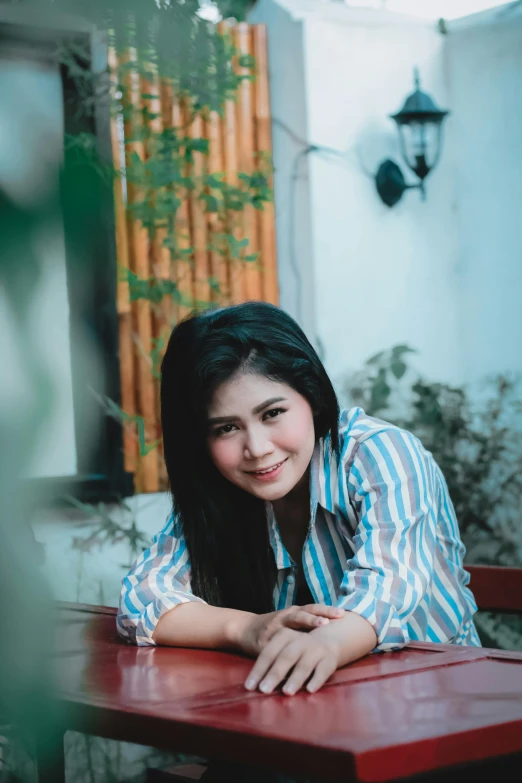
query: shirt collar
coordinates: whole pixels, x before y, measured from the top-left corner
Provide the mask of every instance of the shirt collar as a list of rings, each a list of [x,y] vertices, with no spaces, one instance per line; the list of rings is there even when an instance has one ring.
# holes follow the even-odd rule
[[[310,496],[312,525],[314,524],[318,505],[331,513],[335,513],[335,508],[338,503],[339,488],[338,461],[336,456],[331,450],[331,441],[329,433],[325,438],[321,438],[316,445],[312,457],[310,471]]]

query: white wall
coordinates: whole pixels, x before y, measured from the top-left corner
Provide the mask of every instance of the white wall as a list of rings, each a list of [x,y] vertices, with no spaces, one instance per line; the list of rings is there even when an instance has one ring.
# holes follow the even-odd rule
[[[450,101],[453,113],[451,143],[457,183],[458,229],[460,239],[457,290],[460,313],[463,371],[466,380],[476,381],[486,374],[507,371],[522,372],[522,107],[522,15],[492,16],[490,22],[469,26],[463,22],[450,28],[446,45],[447,63],[451,79]]]
[[[431,22],[375,10],[348,8],[337,3],[311,3],[306,0],[279,0],[289,18],[301,19],[304,29],[304,55],[308,141],[344,152],[344,157],[314,153],[309,158],[314,277],[310,287],[315,299],[317,337],[324,350],[325,363],[332,376],[339,380],[373,353],[399,342],[409,343],[420,349],[419,365],[431,376],[459,382],[461,362],[457,340],[457,306],[454,279],[457,256],[457,233],[453,171],[447,155],[428,183],[428,202],[423,205],[417,192],[407,193],[401,203],[392,210],[380,203],[373,181],[363,169],[374,172],[386,156],[400,160],[395,125],[387,115],[399,109],[413,86],[413,68],[419,65],[425,87],[443,107],[448,102],[448,86],[441,53],[445,41]],[[287,122],[280,81],[272,79],[273,116]],[[254,19],[267,22],[270,40],[275,33],[272,21],[273,0],[263,0]],[[298,215],[295,234],[308,230],[306,215]],[[289,263],[285,251],[277,259],[282,271]],[[276,170],[282,164],[275,147],[274,156]],[[286,183],[276,182],[276,187],[289,187],[288,177]],[[277,212],[277,230],[282,231]]]
[[[435,22],[380,10],[354,8],[335,2],[314,3],[308,0],[261,0],[253,20],[267,23],[278,73],[285,72],[285,80],[271,79],[273,117],[290,124],[285,96],[291,95],[293,50],[288,51],[273,22],[281,16],[303,25],[307,142],[340,150],[343,156],[315,153],[308,156],[311,210],[297,215],[296,236],[311,231],[314,277],[308,284],[315,301],[316,331],[329,372],[338,381],[374,353],[397,343],[408,343],[419,350],[416,366],[431,379],[464,384],[491,372],[522,369],[517,340],[522,331],[520,276],[522,244],[518,215],[522,185],[521,94],[522,75],[519,17],[512,8],[503,8],[449,24],[450,35],[443,35]],[[413,67],[420,67],[423,86],[441,107],[452,110],[446,124],[446,141],[440,164],[427,181],[427,201],[423,204],[416,191],[406,193],[401,203],[390,210],[379,201],[371,175],[386,156],[396,160],[406,173],[398,148],[396,127],[388,114],[398,110],[412,89]],[[276,207],[281,189],[289,188],[288,163],[274,147],[274,162],[281,173],[276,185]],[[286,247],[279,245],[279,262],[281,273],[290,265]],[[284,231],[277,209],[278,232]]]
[[[417,191],[409,192],[392,211],[378,199],[373,180],[364,173],[358,157],[368,171],[376,171],[380,162],[387,157],[400,161],[396,129],[388,114],[400,108],[406,94],[413,89],[413,66],[420,67],[424,85],[443,107],[447,102],[447,86],[441,58],[442,38],[432,26],[410,21],[395,27],[349,22],[343,25],[313,20],[307,23],[306,31],[309,120],[312,138],[320,144],[351,151],[344,166],[319,154],[311,160],[311,180],[318,332],[325,349],[327,368],[335,378],[359,366],[372,354],[396,343],[410,343],[419,349],[421,367],[435,378],[459,381],[460,356],[455,334],[457,330],[457,305],[454,282],[457,247],[453,177],[451,163],[446,156],[428,184],[428,201],[423,204]]]
[[[32,521],[36,540],[43,545],[44,561],[43,569],[56,599],[61,601],[82,602],[114,606],[118,604],[121,582],[133,559],[126,543],[95,545],[87,552],[73,545],[76,540],[86,539],[96,528],[100,517],[89,518],[81,511],[54,508],[41,511]],[[166,493],[134,496],[125,500],[131,511],[118,507],[107,507],[108,512],[117,524],[128,528],[134,519],[139,530],[150,540],[163,527],[171,510],[170,496]]]

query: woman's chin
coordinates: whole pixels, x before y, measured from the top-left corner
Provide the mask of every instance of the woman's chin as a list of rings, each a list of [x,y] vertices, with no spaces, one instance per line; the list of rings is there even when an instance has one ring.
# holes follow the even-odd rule
[[[292,489],[281,485],[277,482],[272,485],[266,485],[258,487],[251,487],[247,490],[252,494],[261,499],[267,501],[275,501],[284,497]]]

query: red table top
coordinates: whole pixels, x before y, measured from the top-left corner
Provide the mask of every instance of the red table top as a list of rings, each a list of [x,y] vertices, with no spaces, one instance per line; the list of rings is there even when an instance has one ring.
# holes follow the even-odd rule
[[[67,727],[111,738],[251,764],[264,764],[285,773],[333,780],[386,781],[441,768],[522,751],[522,653],[417,643],[397,652],[369,656],[336,672],[327,685],[315,695],[300,693],[293,697],[246,692],[242,685],[253,662],[239,655],[203,650],[129,646],[117,637],[114,609],[63,604],[59,612],[58,681],[62,701],[68,706]]]

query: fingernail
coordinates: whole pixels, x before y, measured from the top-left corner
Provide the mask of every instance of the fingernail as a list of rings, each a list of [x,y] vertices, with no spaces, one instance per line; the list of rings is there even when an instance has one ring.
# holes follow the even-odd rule
[[[273,683],[270,681],[266,681],[262,683],[261,682],[260,689],[262,692],[267,693],[271,692],[273,688]]]
[[[287,686],[286,685],[283,689],[283,692],[288,695],[294,695],[296,691],[296,690],[295,686],[291,685]]]
[[[307,691],[310,693],[314,693],[316,690],[317,689],[313,686],[307,686]]]
[[[245,683],[245,688],[249,690],[253,690],[255,688],[256,684],[256,683],[255,679],[247,679],[247,680]]]
[[[317,625],[324,625],[328,624],[329,620],[328,618],[319,618],[317,621]]]

